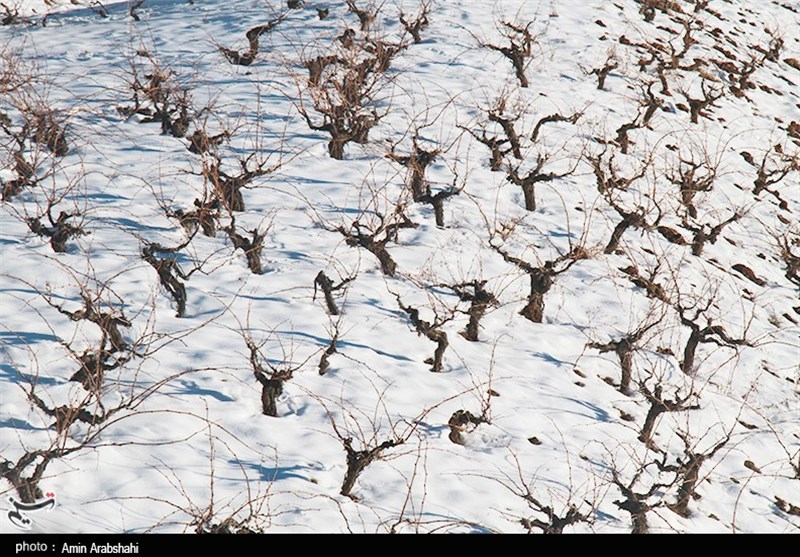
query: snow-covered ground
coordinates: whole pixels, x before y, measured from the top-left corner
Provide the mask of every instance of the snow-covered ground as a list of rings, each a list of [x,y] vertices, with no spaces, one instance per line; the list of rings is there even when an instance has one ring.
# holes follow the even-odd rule
[[[222,530],[314,532],[573,532],[798,532],[800,518],[800,4],[794,1],[680,0],[430,2],[310,1],[293,9],[278,0],[95,2],[10,1],[0,28],[0,232],[0,453],[3,497],[32,501],[56,494],[51,512],[29,512],[32,532],[128,532]],[[342,161],[330,158],[322,108],[330,101],[356,106],[345,126],[367,122],[368,136],[346,143]],[[261,393],[276,393],[275,416],[266,416]],[[342,489],[348,466],[361,469],[352,490]],[[418,43],[404,28],[425,14]],[[2,532],[18,531],[3,511]],[[518,54],[524,67],[519,77],[510,58]],[[630,386],[621,385],[624,365],[630,365]],[[321,271],[332,284],[330,308]],[[356,10],[376,17],[361,26]]]

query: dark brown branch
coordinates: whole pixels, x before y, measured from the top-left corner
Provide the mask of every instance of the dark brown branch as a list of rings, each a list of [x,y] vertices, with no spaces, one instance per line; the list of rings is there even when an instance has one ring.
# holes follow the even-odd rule
[[[519,115],[513,118],[510,118],[504,115],[505,107],[505,100],[501,100],[496,107],[488,112],[488,117],[489,121],[496,123],[502,128],[511,147],[511,151],[517,160],[522,160],[521,145],[519,137],[514,126],[515,122],[519,119]]]
[[[392,223],[387,222],[383,216],[379,214],[380,222],[377,228],[373,231],[366,229],[357,221],[353,222],[349,231],[342,226],[335,229],[343,235],[347,244],[353,247],[362,247],[377,257],[380,264],[382,272],[388,276],[394,276],[397,266],[385,246],[391,241],[395,241],[400,228],[414,228],[418,226],[412,222],[404,215],[400,215],[400,220]]]
[[[358,451],[352,447],[352,438],[341,439],[346,455],[347,468],[340,492],[341,495],[352,498],[352,491],[359,476],[369,464],[376,460],[380,460],[383,452],[398,445],[403,445],[404,439],[393,439],[387,440],[373,447]]]
[[[346,4],[350,12],[357,16],[359,20],[361,29],[364,32],[369,32],[371,27],[375,20],[377,15],[377,10],[371,3],[367,9],[360,9],[354,0],[346,0]]]
[[[219,207],[219,198],[215,196],[211,199],[207,200],[194,199],[194,203],[195,209],[188,211],[179,208],[174,210],[169,209],[165,209],[167,216],[171,218],[177,218],[182,226],[189,236],[193,236],[200,226],[204,235],[212,238],[216,237],[218,222],[220,216]]]
[[[184,317],[186,308],[187,297],[185,285],[178,279],[188,280],[189,276],[182,271],[174,258],[162,258],[154,256],[157,251],[162,251],[159,246],[153,244],[149,244],[142,249],[142,258],[155,269],[162,287],[167,291],[175,302],[177,307],[176,313],[176,317],[180,318]]]
[[[536,166],[523,176],[519,172],[519,167],[509,166],[507,170],[507,181],[519,186],[523,192],[524,201],[526,210],[533,212],[536,211],[536,206],[535,187],[537,183],[548,182],[563,178],[572,174],[575,169],[571,169],[561,174],[557,174],[552,172],[544,172],[543,167],[548,161],[547,156],[537,155]]]
[[[296,369],[292,367],[287,366],[281,369],[277,368],[266,362],[266,366],[260,362],[264,361],[257,346],[250,337],[246,336],[244,338],[250,353],[250,361],[254,376],[261,385],[262,389],[261,402],[262,400],[262,413],[267,416],[273,417],[277,417],[277,407],[276,402],[278,397],[282,394],[284,383],[292,378]]]
[[[612,468],[612,481],[622,493],[624,499],[613,502],[615,506],[629,513],[632,519],[632,534],[646,534],[649,528],[647,514],[651,511],[664,505],[661,500],[654,503],[648,502],[658,491],[671,487],[667,484],[653,483],[646,492],[639,492],[634,490],[646,468],[653,463],[641,465],[632,479],[627,485],[623,483],[616,468]]]
[[[309,72],[309,77],[308,81],[309,85],[315,87],[320,86],[322,80],[323,72],[330,66],[341,64],[346,64],[347,61],[336,55],[321,55],[312,59],[303,61],[302,64]]]
[[[730,224],[739,220],[741,216],[738,212],[726,220],[719,223],[713,226],[708,224],[693,225],[684,217],[683,227],[689,230],[693,233],[692,250],[692,254],[696,256],[701,256],[706,242],[710,242],[711,244],[715,244],[724,228]]]
[[[695,393],[689,392],[686,396],[681,397],[676,393],[672,400],[666,399],[663,394],[663,385],[659,384],[651,390],[644,381],[639,384],[639,390],[643,394],[650,405],[638,439],[653,449],[655,447],[653,432],[657,419],[662,413],[687,411],[700,409],[699,404],[689,404],[690,399],[698,397]]]
[[[672,183],[679,186],[680,190],[680,199],[682,204],[687,210],[689,215],[693,218],[697,218],[697,210],[694,204],[694,198],[697,193],[712,191],[716,177],[716,169],[707,167],[705,172],[701,174],[701,170],[705,165],[691,161],[681,160],[679,166],[677,173],[671,174],[667,177]]]
[[[334,335],[329,344],[327,348],[323,352],[320,359],[318,366],[318,371],[319,375],[324,375],[330,366],[329,359],[331,356],[337,352],[338,330]]]
[[[425,174],[427,167],[435,161],[437,156],[441,153],[441,149],[436,149],[428,151],[421,148],[418,143],[418,136],[413,137],[413,147],[410,155],[398,155],[393,151],[387,154],[386,157],[397,162],[403,166],[408,170],[407,184],[412,193],[413,201],[420,202],[424,196],[430,197],[431,193]]]
[[[598,192],[605,195],[607,199],[615,191],[625,191],[631,184],[645,176],[649,167],[651,160],[646,160],[637,174],[629,177],[625,177],[618,175],[617,171],[613,164],[615,156],[613,152],[605,162],[602,155],[587,157],[592,166],[596,180]]]
[[[318,286],[323,292],[327,308],[329,314],[335,316],[341,314],[335,300],[333,293],[341,289],[354,279],[354,277],[348,277],[338,284],[334,285],[328,276],[322,271],[320,271],[314,281],[314,295],[313,299],[315,300]]]
[[[202,174],[211,185],[217,198],[229,212],[241,212],[245,210],[245,205],[242,190],[250,184],[254,179],[271,173],[276,169],[266,167],[266,161],[258,162],[253,169],[249,167],[249,162],[256,154],[252,154],[244,160],[240,160],[241,172],[235,175],[229,175],[221,169],[221,162],[219,158],[203,162]]]
[[[700,479],[700,471],[705,462],[710,459],[730,441],[730,436],[728,435],[704,454],[696,452],[687,434],[678,434],[684,442],[684,458],[677,460],[676,464],[672,465],[659,464],[659,470],[676,473],[679,484],[676,502],[667,506],[672,510],[683,517],[689,517],[688,503],[699,496],[696,492]]]
[[[706,111],[718,100],[723,97],[724,93],[721,89],[717,90],[713,89],[707,90],[705,84],[705,80],[701,84],[701,88],[703,96],[697,99],[691,97],[686,93],[684,93],[690,108],[690,116],[691,122],[697,124],[700,116],[706,116]]]
[[[423,196],[418,200],[419,202],[429,204],[433,207],[436,226],[442,228],[445,226],[444,215],[444,202],[448,199],[459,194],[460,190],[455,188],[452,188],[439,191],[435,194],[432,195],[429,193]]]
[[[542,323],[545,304],[545,296],[553,285],[556,277],[565,272],[578,261],[587,258],[585,251],[580,248],[576,248],[554,260],[550,260],[539,266],[534,266],[523,260],[510,255],[499,246],[491,245],[492,249],[501,255],[506,262],[513,264],[528,275],[530,280],[530,289],[527,304],[519,313],[534,323]]]
[[[415,44],[419,44],[422,40],[421,33],[429,24],[428,17],[430,13],[430,4],[423,1],[420,12],[411,19],[406,19],[405,14],[401,11],[398,19],[405,29],[412,37]]]
[[[431,371],[435,373],[441,372],[443,367],[443,356],[449,344],[447,334],[439,328],[450,319],[441,320],[437,319],[432,323],[424,320],[420,318],[418,309],[404,305],[399,296],[396,296],[399,307],[408,315],[411,322],[418,334],[421,334],[437,345],[433,357],[425,360],[425,363],[431,364]]]
[[[28,226],[31,231],[39,236],[48,238],[53,251],[57,253],[65,253],[67,250],[67,243],[71,238],[89,234],[79,226],[75,226],[69,220],[82,215],[74,213],[68,213],[61,211],[58,217],[54,220],[51,215],[52,204],[48,204],[46,215],[51,225],[49,227],[42,224],[40,217],[34,217],[26,220]]]
[[[539,530],[544,534],[562,534],[564,529],[568,526],[581,522],[588,522],[590,518],[583,514],[573,505],[569,505],[564,516],[559,516],[551,506],[545,505],[528,493],[525,498],[531,508],[536,511],[545,515],[545,519],[537,518],[521,518],[520,523],[528,532],[532,532],[534,528]]]
[[[605,248],[603,253],[610,254],[615,252],[618,248],[623,235],[628,228],[640,228],[646,225],[645,217],[642,213],[641,208],[635,212],[629,212],[618,206],[614,207],[623,218],[616,226],[613,231],[609,242]]]
[[[259,51],[259,40],[260,36],[271,31],[287,18],[287,14],[281,14],[278,18],[271,20],[266,24],[253,27],[246,32],[246,36],[249,46],[248,50],[241,52],[223,47],[219,47],[220,52],[224,55],[229,62],[235,65],[250,66],[255,60]]]
[[[627,334],[619,339],[604,344],[593,342],[588,344],[587,346],[598,350],[602,353],[615,352],[620,361],[621,373],[621,378],[619,387],[620,393],[630,396],[632,393],[630,386],[632,380],[633,364],[633,354],[637,347],[636,346],[642,336],[656,324],[656,322],[643,326],[632,332]]]
[[[465,432],[469,433],[482,423],[489,423],[485,415],[477,416],[468,411],[463,410],[458,410],[452,414],[448,422],[448,427],[450,427],[449,440],[455,444],[464,445],[465,441],[463,436]]]
[[[791,245],[787,236],[776,236],[775,240],[780,251],[780,256],[786,267],[785,277],[800,288],[800,255],[795,254],[792,250],[792,244]],[[800,241],[796,240],[793,244],[800,245]]]
[[[97,300],[93,300],[86,291],[82,291],[80,295],[83,302],[83,307],[75,311],[69,311],[47,299],[49,304],[72,321],[88,321],[98,326],[102,334],[101,346],[109,346],[111,351],[122,351],[128,349],[128,344],[120,330],[120,327],[130,328],[131,322],[120,313],[112,311],[105,311],[97,307]]]
[[[529,82],[525,74],[525,70],[532,53],[532,48],[534,39],[530,32],[530,27],[533,23],[529,23],[524,27],[504,21],[500,23],[504,29],[502,33],[509,42],[509,46],[500,46],[492,44],[483,44],[482,46],[503,54],[512,64],[521,87],[525,88],[529,87]]]
[[[709,300],[705,307],[696,308],[693,318],[688,315],[688,309],[677,303],[675,307],[679,314],[682,324],[690,329],[690,335],[685,347],[681,370],[687,375],[693,375],[696,351],[700,344],[711,343],[734,348],[740,346],[751,346],[745,338],[738,339],[730,337],[721,325],[713,325],[712,320],[707,317],[705,327],[699,323],[700,319],[710,307],[711,301]]]
[[[542,126],[549,123],[566,122],[574,124],[582,117],[583,113],[581,112],[577,112],[569,116],[564,116],[559,113],[553,114],[540,118],[537,122],[530,137],[531,141],[536,142],[538,138]]]
[[[485,288],[486,280],[475,280],[470,282],[452,285],[439,285],[453,290],[458,295],[460,300],[471,304],[466,312],[469,317],[469,321],[465,330],[459,333],[466,339],[472,342],[478,342],[479,338],[480,322],[488,309],[497,305],[498,301],[494,295]]]
[[[458,126],[462,129],[466,131],[482,144],[489,148],[491,152],[490,167],[492,171],[497,171],[502,170],[506,155],[511,152],[511,147],[503,148],[504,145],[509,144],[508,139],[501,139],[498,137],[488,137],[484,129],[479,136],[476,131],[462,126]]]
[[[649,277],[643,277],[635,266],[632,265],[627,267],[618,269],[628,276],[630,281],[638,287],[645,289],[648,298],[660,300],[666,303],[670,301],[666,291],[662,286],[654,281],[658,268],[652,270]]]
[[[605,82],[608,76],[614,69],[618,68],[619,65],[617,61],[611,57],[607,58],[607,59],[602,67],[593,69],[590,73],[590,75],[596,75],[598,84],[597,85],[598,90],[605,90]]]
[[[248,263],[248,267],[253,274],[263,274],[263,269],[261,259],[261,254],[263,247],[263,241],[268,231],[260,231],[257,229],[250,230],[251,238],[244,237],[237,232],[235,223],[235,219],[231,219],[231,224],[223,229],[228,235],[232,242],[235,249],[239,249],[243,251]]]

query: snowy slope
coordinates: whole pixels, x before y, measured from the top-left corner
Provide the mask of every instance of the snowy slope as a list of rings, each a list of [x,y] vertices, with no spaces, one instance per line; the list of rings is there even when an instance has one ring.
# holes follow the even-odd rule
[[[55,492],[58,504],[51,512],[31,514],[33,531],[138,532],[213,529],[307,532],[534,532],[562,528],[567,532],[798,532],[800,515],[800,4],[789,1],[636,1],[354,2],[355,8],[377,15],[365,31],[346,2],[311,2],[292,10],[283,1],[148,1],[115,3],[19,2],[14,22],[0,27],[1,254],[0,295],[0,452],[3,496],[33,499]],[[331,159],[319,106],[357,91],[360,74],[366,99],[359,113],[378,120],[363,142],[347,142],[342,160]],[[523,87],[502,47],[523,43],[530,37]],[[436,151],[415,197],[408,155]],[[400,47],[386,68],[357,71],[386,48]],[[429,13],[418,44],[404,29],[426,6]],[[349,496],[341,495],[346,471],[366,462]],[[544,291],[542,319],[533,316],[532,279]],[[153,118],[153,101],[168,100],[169,126]],[[274,416],[264,415],[261,390],[278,392]],[[315,84],[305,64],[333,55]],[[326,305],[320,271],[332,281],[335,316]],[[245,33],[272,21],[252,51]],[[464,332],[483,299],[476,341]],[[432,199],[443,192],[443,226],[437,226]],[[446,334],[441,370],[428,361]],[[207,214],[206,230],[184,217],[192,211]],[[520,136],[516,153],[501,120]],[[629,388],[620,385],[624,363],[632,369]],[[527,201],[521,184],[527,175],[535,185]],[[501,141],[493,170],[490,140]],[[2,532],[17,531],[3,512]],[[231,184],[242,184],[240,201],[230,194]],[[200,135],[217,139],[199,149]]]

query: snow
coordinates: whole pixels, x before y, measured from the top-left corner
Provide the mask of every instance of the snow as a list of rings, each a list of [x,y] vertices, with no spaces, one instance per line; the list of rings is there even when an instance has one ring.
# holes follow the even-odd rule
[[[573,507],[586,518],[564,528],[568,532],[628,532],[632,528],[620,484],[646,494],[650,532],[798,532],[800,519],[775,499],[800,507],[800,357],[798,277],[791,281],[775,237],[785,236],[793,253],[800,254],[800,138],[790,135],[789,123],[800,121],[800,71],[786,61],[800,58],[800,5],[787,1],[711,0],[704,10],[685,0],[647,22],[634,0],[449,2],[433,0],[421,44],[413,44],[397,19],[420,11],[417,1],[383,2],[371,36],[410,43],[378,79],[374,106],[383,117],[364,144],[348,142],[342,162],[328,157],[326,132],[310,130],[300,111],[319,124],[302,61],[333,50],[345,28],[359,24],[344,2],[330,2],[328,19],[317,18],[318,1],[296,10],[262,0],[203,1],[146,0],[131,17],[128,2],[96,3],[18,1],[20,23],[0,27],[0,59],[35,79],[0,95],[11,133],[21,128],[20,100],[51,109],[65,124],[69,153],[57,157],[41,143],[25,142],[26,160],[38,161],[39,183],[0,203],[0,401],[0,460],[12,466],[26,453],[80,448],[50,460],[38,486],[59,499],[53,512],[30,514],[33,532],[184,532],[221,524],[273,532],[525,532],[522,521],[548,520],[537,504],[562,517]],[[154,60],[168,73],[171,87],[190,91],[191,132],[230,133],[217,148],[225,173],[236,175],[241,161],[274,169],[242,188],[245,210],[233,213],[238,234],[264,233],[261,274],[254,274],[223,228],[232,222],[224,208],[214,237],[198,232],[177,252],[158,251],[188,274],[184,317],[141,251],[148,243],[176,249],[191,238],[172,211],[189,211],[214,193],[202,174],[214,158],[189,152],[189,142],[117,109],[132,106],[131,66],[146,80]],[[101,389],[105,409],[136,400],[99,425],[77,421],[62,431],[29,393],[33,392],[49,410],[63,405],[99,412],[95,395],[70,378],[81,367],[77,358],[103,341],[99,325],[63,314],[83,309],[82,293],[131,322],[121,327],[131,358],[105,373]],[[525,175],[544,157],[543,171],[566,176],[535,184],[536,211],[526,211],[522,189],[489,168],[490,150],[466,131],[504,136],[486,115],[500,97],[522,140],[522,161],[507,153],[503,161]],[[687,223],[713,226],[739,214],[699,256],[693,255],[680,188],[671,181],[690,161],[716,173],[712,189],[693,194],[698,215]],[[421,149],[442,151],[425,172],[434,194],[454,186],[460,193],[444,201],[444,227],[436,226],[432,205],[413,202],[404,166],[385,156],[410,154],[415,133]],[[554,278],[540,324],[519,315],[530,294],[529,274],[498,251],[534,267],[565,257],[579,245],[586,254]],[[648,226],[627,228],[617,250],[604,250],[622,218],[598,189],[592,157],[607,171],[611,154],[618,177],[642,176],[612,196],[626,212],[642,206]],[[683,46],[681,21],[694,16],[691,44],[681,65],[702,64],[668,72],[670,94],[663,93],[654,64],[638,68],[647,51],[619,41]],[[526,73],[531,87],[521,89],[508,59],[483,45],[507,43],[499,20],[531,25],[532,55]],[[344,234],[402,222],[402,214],[414,225],[389,233],[386,248],[398,267],[394,276],[385,275],[375,254],[348,243]],[[479,280],[497,299],[481,320],[478,343],[463,338],[469,305],[447,286]],[[783,38],[783,51],[755,69],[743,97],[733,94],[730,75],[709,60],[745,62],[773,37]],[[271,418],[262,414],[261,393],[245,338],[251,339],[267,372],[292,370]],[[36,216],[47,226],[46,207],[53,200],[52,218],[65,210],[86,234],[70,238],[62,254],[25,221]],[[639,382],[670,400],[688,396],[697,409],[662,413],[649,446],[638,438],[650,405]],[[339,494],[347,466],[343,441],[349,437],[356,451],[399,439],[360,473],[350,498]],[[673,511],[683,475],[673,469],[693,454],[707,454],[727,439],[702,465],[687,517]],[[621,393],[619,356],[590,347],[611,342],[646,328],[634,345],[632,394]],[[259,54],[249,67],[230,64],[217,47],[245,51],[245,31],[279,16],[287,18],[260,39]],[[691,375],[679,365],[691,332],[677,308],[700,327],[721,326],[732,341],[700,342]],[[628,154],[615,144],[620,126],[643,114],[641,84],[647,81],[663,104],[649,124],[629,132]],[[419,333],[401,303],[448,335],[442,371],[430,372],[436,343]],[[450,441],[448,419],[459,409],[489,421],[466,427],[463,446]],[[726,93],[693,124],[687,99],[702,97],[702,83]],[[756,195],[753,184],[763,158],[767,170],[794,163],[783,179]],[[329,315],[315,277],[321,271],[342,288],[333,293],[341,315]],[[0,131],[3,184],[15,178],[12,138]],[[630,268],[665,289],[668,301],[649,296],[623,269]],[[529,136],[539,119],[555,113],[580,119],[544,124],[535,143]],[[591,70],[616,61],[601,91]],[[654,225],[677,230],[689,244],[671,243]],[[318,362],[336,335],[336,348],[323,375]],[[20,496],[6,477],[0,483],[3,496]],[[750,268],[759,284],[732,269],[735,264]],[[2,532],[17,531],[3,512]]]

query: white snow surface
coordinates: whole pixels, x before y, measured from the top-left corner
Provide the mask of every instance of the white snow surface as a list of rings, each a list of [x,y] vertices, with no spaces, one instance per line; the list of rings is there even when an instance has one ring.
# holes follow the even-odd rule
[[[532,532],[572,511],[582,515],[564,532],[629,532],[628,487],[650,508],[646,515],[650,532],[797,532],[800,527],[800,273],[785,252],[800,254],[800,4],[791,0],[675,2],[545,0],[472,2],[429,1],[429,24],[416,45],[398,20],[420,12],[418,0],[384,1],[368,34],[342,1],[308,1],[297,10],[275,0],[147,0],[130,15],[131,2],[16,2],[20,22],[0,27],[3,66],[30,78],[0,89],[0,112],[8,118],[0,139],[3,187],[15,179],[15,132],[25,124],[21,101],[62,121],[69,152],[58,157],[41,142],[24,141],[23,157],[36,163],[37,182],[0,203],[0,459],[8,471],[27,454],[36,457],[19,471],[27,479],[50,456],[37,487],[58,497],[53,511],[31,514],[33,532],[189,532],[221,526],[273,532]],[[328,133],[310,129],[300,110],[321,123],[303,60],[346,49],[336,37],[355,28],[358,49],[376,38],[405,45],[378,80],[373,104],[381,118],[364,143],[348,142],[343,161],[328,157]],[[181,139],[118,109],[132,106],[131,67],[149,74],[154,60],[168,75],[169,87],[189,91],[191,125]],[[190,233],[174,214],[214,195],[206,170],[217,156],[228,175],[241,173],[240,161],[272,169],[243,187],[244,211],[221,210],[216,234]],[[103,312],[120,316],[125,345],[111,356],[101,384],[91,391],[72,379],[82,357],[106,342],[98,325],[75,315],[86,306],[82,295]],[[413,201],[406,168],[386,154],[408,155],[415,135],[421,149],[442,150],[424,173],[433,194],[455,187],[460,192],[444,201],[444,226],[436,226],[432,205]],[[508,152],[498,172],[489,168],[490,151],[466,130],[504,138],[486,112],[502,98],[521,138],[521,160]],[[560,258],[540,324],[521,316],[532,284],[527,272],[497,251],[536,267]],[[369,249],[348,243],[343,233],[398,221],[408,219],[385,244],[398,269],[389,277]],[[484,46],[507,44],[501,20],[529,27],[533,41],[523,89],[505,55]],[[141,252],[151,243],[180,250],[155,252],[187,273],[185,316]],[[480,280],[496,299],[481,319],[477,343],[464,338],[470,304],[446,286]],[[29,218],[48,224],[48,205],[54,222],[63,210],[84,231],[56,253],[47,237],[33,233]],[[283,381],[275,417],[265,416],[246,338],[258,347],[258,364]],[[357,452],[395,441],[360,473],[350,498],[339,494],[347,467],[346,439]],[[259,53],[250,66],[232,65],[217,47],[246,51],[245,31],[284,14],[284,20],[260,38]],[[233,218],[241,236],[263,231],[262,274],[253,273],[225,230]],[[620,358],[595,347],[639,331],[633,347],[631,393],[620,393]],[[556,178],[535,184],[536,209],[527,212],[521,188],[507,179],[509,166],[527,174],[540,161]],[[708,189],[694,193],[695,216],[690,216],[676,175],[692,163],[715,176]],[[686,408],[658,416],[649,445],[639,439],[656,385],[667,402],[686,396]],[[419,333],[400,301],[448,337],[441,372],[430,371],[436,344]],[[636,179],[608,195],[600,193],[592,159]],[[626,229],[616,250],[604,250],[621,218],[608,199],[631,212],[641,208],[646,224]],[[619,143],[619,126],[643,119],[647,83],[661,104],[648,123],[629,132],[627,154]],[[662,85],[645,43],[665,60],[685,45],[685,23],[691,29],[688,49]],[[680,369],[692,328],[681,320],[680,309],[706,333],[689,374]],[[686,514],[676,512],[692,455],[704,455]],[[198,129],[227,136],[205,156],[191,153],[187,137]],[[708,229],[738,214],[699,255],[692,254],[692,227]],[[487,419],[464,427],[462,445],[451,442],[448,420],[459,409]],[[315,278],[321,270],[342,287],[332,293],[342,314],[330,316]],[[57,428],[49,409],[82,407],[96,417]],[[693,124],[688,107],[706,89],[723,93]],[[788,170],[769,189],[755,193],[759,168]],[[739,67],[760,60],[742,92],[724,62]],[[630,281],[629,267],[664,288],[662,299]],[[534,142],[530,133],[542,117],[558,113],[578,120],[543,124]],[[336,348],[323,375],[318,363],[335,335]],[[600,91],[595,72],[610,60],[615,63]],[[3,498],[20,496],[6,474],[0,483]],[[778,37],[783,43],[777,56],[761,56]],[[686,243],[668,242],[664,226],[680,234]],[[17,531],[3,511],[2,532]],[[732,267],[750,268],[756,283]],[[566,269],[567,253],[583,253]],[[314,8],[331,10],[323,21]]]

